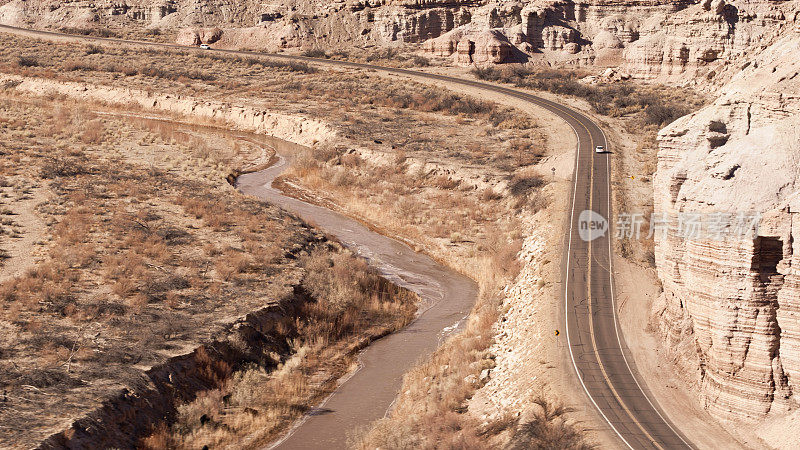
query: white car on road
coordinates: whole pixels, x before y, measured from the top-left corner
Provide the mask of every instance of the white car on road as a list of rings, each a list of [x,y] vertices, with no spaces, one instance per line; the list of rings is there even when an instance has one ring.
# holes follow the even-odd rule
[[[599,145],[595,147],[595,152],[598,153],[604,153],[605,151],[605,147],[601,145]]]
[[[207,44],[201,44],[199,47],[200,49],[209,50],[211,47]]]

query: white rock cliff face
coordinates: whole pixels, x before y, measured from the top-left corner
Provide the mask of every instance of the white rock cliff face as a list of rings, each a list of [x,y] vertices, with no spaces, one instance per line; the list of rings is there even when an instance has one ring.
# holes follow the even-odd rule
[[[636,29],[639,39],[627,45],[624,51],[625,69],[635,77],[667,81],[679,81],[702,85],[720,73],[729,70],[729,66],[753,56],[771,42],[784,25],[796,22],[797,2],[790,2],[704,0],[683,10],[668,14],[662,13],[648,16]]]
[[[98,0],[94,1],[13,0],[6,2],[0,1],[0,23],[39,28],[107,28],[121,34],[138,30],[159,30],[166,34],[175,33],[179,43],[190,45],[213,42],[219,47],[273,50],[281,48],[340,48],[424,43],[421,50],[462,64],[515,62],[545,65],[580,65],[623,66],[635,76],[673,81],[695,76],[712,78],[725,70],[726,62],[740,58],[770,39],[780,25],[797,20],[796,1],[744,0],[702,0],[699,4],[689,0],[594,0],[579,2],[572,0],[337,0],[322,4],[299,0],[278,0],[268,4],[252,0]],[[212,41],[203,37],[203,30],[215,30]]]
[[[762,218],[756,239],[701,240],[682,237],[674,226],[669,230],[667,238],[656,243],[656,264],[664,291],[653,311],[658,327],[679,362],[694,374],[707,408],[721,418],[757,421],[770,412],[778,414],[797,404],[800,379],[800,220],[800,127],[800,62],[797,57],[800,30],[788,27],[780,31],[782,36],[753,59],[722,89],[716,102],[669,125],[659,133],[658,169],[654,181],[655,213],[759,212]]]

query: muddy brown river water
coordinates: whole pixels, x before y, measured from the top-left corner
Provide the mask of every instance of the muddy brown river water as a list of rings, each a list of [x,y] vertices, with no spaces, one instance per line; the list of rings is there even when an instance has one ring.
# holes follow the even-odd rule
[[[461,328],[477,297],[477,285],[473,280],[438,263],[428,256],[415,252],[405,244],[372,231],[359,222],[336,212],[286,196],[271,186],[274,179],[283,172],[301,147],[278,139],[268,139],[279,156],[279,161],[268,169],[240,176],[237,181],[237,188],[244,193],[256,196],[296,214],[334,236],[353,251],[364,258],[385,277],[398,285],[416,292],[422,300],[419,314],[416,320],[400,331],[375,341],[360,354],[360,368],[346,379],[337,390],[293,427],[291,432],[270,447],[282,449],[323,449],[330,450],[346,448],[348,437],[388,413],[400,387],[403,375],[416,362],[436,349],[443,339]]]

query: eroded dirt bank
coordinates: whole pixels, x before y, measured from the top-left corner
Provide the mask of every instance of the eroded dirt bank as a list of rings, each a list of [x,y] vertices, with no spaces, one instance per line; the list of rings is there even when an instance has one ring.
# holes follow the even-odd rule
[[[101,408],[74,422],[69,428],[46,439],[39,449],[132,447],[159,448],[145,438],[152,435],[152,430],[175,423],[181,406],[191,402],[201,393],[222,388],[228,380],[238,372],[255,366],[269,372],[279,368],[298,351],[297,342],[307,340],[303,330],[311,322],[325,319],[315,316],[316,307],[327,302],[307,289],[302,282],[293,289],[292,293],[265,307],[249,314],[227,327],[221,336],[199,347],[189,354],[175,357],[145,372],[142,378],[103,403]],[[345,344],[343,354],[356,352],[384,334],[392,331],[392,327],[372,326],[368,324]],[[413,304],[414,296],[383,278],[375,277],[372,281],[379,292],[402,303]],[[338,245],[321,238],[319,242],[312,242],[308,248],[297,247],[297,255],[311,251],[318,245],[331,245],[334,250]],[[210,410],[199,419],[203,424],[211,422],[211,426],[217,426]],[[327,383],[334,386],[337,377],[334,372]],[[253,414],[259,414],[259,410],[253,409]]]
[[[297,336],[296,321],[300,316],[303,303],[312,300],[300,289],[296,289],[293,295],[282,299],[275,304],[254,312],[228,327],[224,336],[201,346],[189,354],[176,357],[147,371],[139,382],[108,399],[100,409],[75,422],[70,428],[47,439],[39,447],[43,449],[70,448],[101,448],[123,446],[134,447],[139,439],[158,424],[174,422],[178,404],[192,400],[199,392],[217,387],[235,371],[250,363],[262,365],[273,370],[281,361],[272,359],[271,355],[281,355],[281,360],[292,352],[287,340]]]

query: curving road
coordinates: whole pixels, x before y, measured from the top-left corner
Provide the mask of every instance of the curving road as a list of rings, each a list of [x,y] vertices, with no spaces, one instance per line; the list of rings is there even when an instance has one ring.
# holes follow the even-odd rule
[[[594,153],[595,145],[608,146],[604,133],[590,118],[570,108],[534,95],[497,85],[435,74],[352,62],[234,50],[205,50],[223,54],[259,56],[351,68],[374,70],[453,83],[499,93],[538,105],[564,120],[579,138],[575,162],[569,224],[565,238],[565,254],[562,262],[564,323],[569,357],[578,379],[589,400],[625,447],[633,449],[649,449],[692,448],[686,439],[651,400],[626,356],[626,346],[620,335],[616,314],[612,268],[611,230],[590,242],[581,240],[578,221],[582,211],[592,210],[604,218],[611,218],[610,191],[610,153]],[[73,40],[130,44],[162,48],[194,49],[186,46],[110,38],[75,36],[51,32],[30,30],[0,25],[0,31],[39,37]],[[328,446],[322,442],[314,442],[314,447]]]

